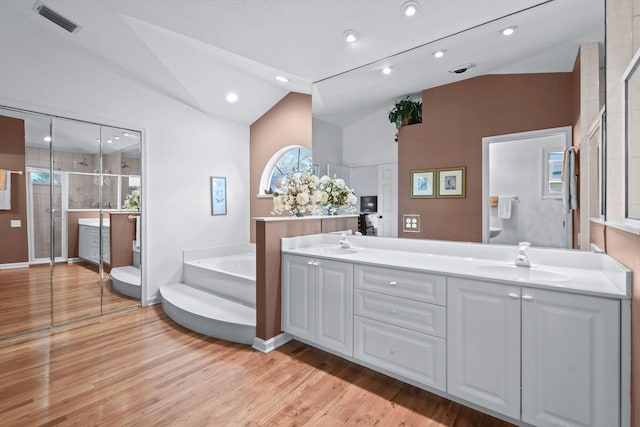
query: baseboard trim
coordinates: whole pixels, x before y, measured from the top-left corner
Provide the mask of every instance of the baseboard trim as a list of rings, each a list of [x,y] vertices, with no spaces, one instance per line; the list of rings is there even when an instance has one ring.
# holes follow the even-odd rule
[[[265,354],[283,345],[292,340],[292,336],[287,333],[281,333],[281,334],[271,338],[266,341],[260,338],[255,337],[253,343],[252,348]]]
[[[0,264],[0,269],[5,269],[24,268],[29,267],[29,263],[27,262],[20,262],[18,263],[10,263]]]

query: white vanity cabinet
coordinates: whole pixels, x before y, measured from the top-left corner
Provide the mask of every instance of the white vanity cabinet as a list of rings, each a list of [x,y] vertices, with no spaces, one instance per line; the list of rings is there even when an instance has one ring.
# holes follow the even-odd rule
[[[102,243],[100,240],[100,230],[99,226],[87,225],[80,224],[79,227],[79,257],[94,263],[99,263],[100,251],[100,245],[102,244],[103,261],[108,264],[110,264],[110,243],[109,228],[104,228],[102,235]]]
[[[450,277],[447,288],[447,312],[448,334],[447,341],[448,393],[495,411],[537,426],[619,426],[620,304],[618,300]]]
[[[438,275],[395,269],[355,264],[354,269],[354,358],[368,365],[397,374],[413,382],[444,391],[446,387],[446,307],[446,277]]]
[[[317,344],[338,354],[351,357],[353,353],[353,265],[349,263],[291,255],[283,255],[282,287],[282,329],[295,337]]]

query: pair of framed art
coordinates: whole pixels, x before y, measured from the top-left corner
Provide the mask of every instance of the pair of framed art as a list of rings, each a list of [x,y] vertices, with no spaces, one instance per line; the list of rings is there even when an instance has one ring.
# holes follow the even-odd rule
[[[465,198],[465,177],[466,167],[456,167],[454,168],[433,169],[419,170],[411,170],[411,198]]]

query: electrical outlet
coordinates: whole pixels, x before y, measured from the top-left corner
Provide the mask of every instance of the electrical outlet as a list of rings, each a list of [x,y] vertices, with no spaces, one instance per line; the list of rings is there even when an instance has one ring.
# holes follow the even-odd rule
[[[10,223],[11,228],[20,228],[22,227],[21,222],[21,220],[11,220]]]
[[[420,215],[412,214],[403,214],[403,232],[420,232]]]

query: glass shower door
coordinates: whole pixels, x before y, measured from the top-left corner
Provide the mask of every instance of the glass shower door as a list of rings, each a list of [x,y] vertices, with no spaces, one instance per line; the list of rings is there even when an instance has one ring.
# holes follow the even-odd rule
[[[51,262],[52,236],[54,244],[53,249],[55,262],[66,260],[66,245],[64,241],[65,228],[63,222],[63,177],[61,173],[54,173],[53,186],[53,209],[54,227],[52,231],[51,226],[52,211],[51,207],[51,175],[48,170],[29,168],[27,172],[28,197],[30,224],[30,256],[29,254],[30,264],[42,264]]]

